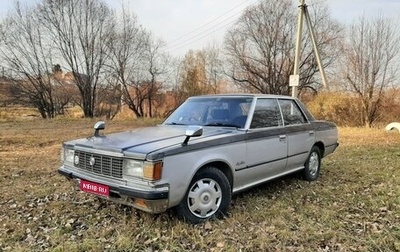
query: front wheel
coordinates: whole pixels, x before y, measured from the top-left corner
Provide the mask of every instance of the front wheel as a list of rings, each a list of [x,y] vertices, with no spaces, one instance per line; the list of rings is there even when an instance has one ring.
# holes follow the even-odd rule
[[[190,184],[189,188],[180,204],[177,207],[178,214],[185,220],[194,224],[202,222],[213,217],[220,218],[226,215],[231,199],[231,186],[225,174],[220,170],[214,167],[207,167],[197,172]]]
[[[313,181],[317,179],[319,175],[320,171],[321,163],[321,157],[320,150],[317,146],[313,146],[307,159],[305,163],[305,168],[303,171],[303,178],[308,181]]]

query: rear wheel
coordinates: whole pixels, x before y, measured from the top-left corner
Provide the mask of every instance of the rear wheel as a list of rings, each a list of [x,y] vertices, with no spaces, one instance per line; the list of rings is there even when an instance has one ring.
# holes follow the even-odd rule
[[[313,181],[317,179],[319,175],[320,171],[321,163],[321,157],[320,150],[317,146],[313,146],[307,159],[305,163],[305,168],[303,171],[303,178],[308,181]]]
[[[194,177],[184,198],[177,207],[177,211],[182,218],[187,221],[194,224],[202,222],[213,217],[220,218],[225,215],[229,206],[231,199],[231,186],[225,174],[220,170],[214,167],[208,167],[199,171],[198,171]]]

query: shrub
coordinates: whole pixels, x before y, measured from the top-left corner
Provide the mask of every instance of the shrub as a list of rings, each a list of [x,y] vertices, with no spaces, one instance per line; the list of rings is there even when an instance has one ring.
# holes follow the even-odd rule
[[[324,93],[320,93],[312,97],[308,96],[305,98],[307,106],[316,119],[321,119],[335,122],[338,126],[364,126],[362,118],[363,114],[362,106],[359,98],[349,93],[341,92],[343,93],[335,92],[326,92]],[[382,101],[378,113],[379,115],[376,121],[374,121],[374,126],[381,126],[391,122],[400,122],[400,115],[399,111],[400,105],[400,88],[395,88],[386,90],[382,97]]]
[[[358,101],[357,98],[349,94],[344,93],[332,92],[328,92],[326,93],[321,93],[315,96],[312,100],[307,103],[307,106],[316,119],[332,121],[341,126],[362,126],[362,120],[361,105]]]

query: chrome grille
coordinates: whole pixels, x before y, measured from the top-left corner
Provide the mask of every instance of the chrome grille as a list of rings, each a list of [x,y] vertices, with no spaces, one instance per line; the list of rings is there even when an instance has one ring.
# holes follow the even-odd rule
[[[122,173],[123,159],[121,158],[90,153],[85,152],[76,150],[75,153],[79,158],[79,163],[74,165],[78,168],[98,174],[101,174],[107,176],[118,178],[122,178]],[[94,164],[90,162],[94,159]]]

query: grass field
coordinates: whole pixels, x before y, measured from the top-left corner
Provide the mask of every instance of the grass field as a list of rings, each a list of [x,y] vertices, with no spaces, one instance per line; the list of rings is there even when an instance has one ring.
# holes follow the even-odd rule
[[[0,123],[0,251],[166,251],[400,251],[400,133],[387,133],[380,129],[340,128],[340,146],[334,154],[324,159],[320,179],[313,183],[306,182],[293,175],[282,178],[234,196],[227,218],[193,226],[178,220],[172,211],[157,215],[151,215],[123,206],[99,200],[92,196],[78,191],[63,177],[58,174],[60,143],[65,140],[92,135],[93,120],[77,119],[73,120],[59,119],[46,121],[37,119]],[[106,132],[112,132],[155,123],[129,120],[107,122]]]

